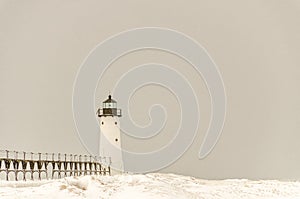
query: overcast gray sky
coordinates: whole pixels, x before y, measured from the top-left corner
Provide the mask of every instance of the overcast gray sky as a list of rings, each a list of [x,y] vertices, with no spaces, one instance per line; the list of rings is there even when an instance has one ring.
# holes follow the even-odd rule
[[[123,57],[114,63],[101,81],[96,93],[97,106],[103,100],[121,75],[136,65],[151,62],[168,64],[185,75],[196,90],[201,112],[200,127],[195,142],[179,161],[161,171],[171,172],[211,179],[220,178],[231,178],[300,179],[300,148],[299,144],[300,134],[300,61],[299,57],[300,47],[300,2],[296,0],[278,1],[262,1],[258,0],[246,1],[231,0],[227,1],[190,1],[186,2],[170,0],[162,1],[74,1],[70,0],[64,1],[51,0],[47,1],[22,1],[0,0],[0,149],[50,152],[87,153],[77,137],[72,112],[72,95],[73,85],[78,69],[90,51],[100,42],[113,35],[132,28],[151,26],[170,28],[181,32],[193,38],[204,46],[218,66],[223,77],[228,99],[226,121],[223,132],[217,145],[210,155],[202,160],[198,160],[197,155],[210,119],[210,106],[209,95],[203,81],[188,64],[171,54],[152,50],[139,51]],[[146,151],[161,145],[171,137],[170,133],[176,130],[179,121],[177,100],[167,91],[158,86],[148,86],[138,91],[132,100],[132,115],[138,124],[148,124],[147,110],[151,104],[161,102],[170,114],[163,134],[145,143],[124,137],[124,146],[131,150]]]

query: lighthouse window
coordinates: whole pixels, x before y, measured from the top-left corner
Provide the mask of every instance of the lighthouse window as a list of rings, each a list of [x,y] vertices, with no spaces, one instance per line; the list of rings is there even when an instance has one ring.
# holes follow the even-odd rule
[[[115,122],[115,125],[117,125],[117,122]]]
[[[100,123],[103,125],[104,125],[104,122]]]
[[[118,140],[116,137],[115,141],[117,142]]]
[[[117,104],[113,102],[109,102],[111,103],[103,103],[103,108],[116,108],[117,106]]]

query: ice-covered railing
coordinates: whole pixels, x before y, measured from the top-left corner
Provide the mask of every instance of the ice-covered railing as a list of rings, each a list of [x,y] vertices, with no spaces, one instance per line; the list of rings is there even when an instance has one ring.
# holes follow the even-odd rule
[[[36,153],[30,152],[16,151],[0,150],[0,179],[12,180],[45,179],[54,179],[68,176],[91,175],[111,175],[110,167],[111,161],[110,157],[102,157],[83,155],[70,154],[52,153]]]

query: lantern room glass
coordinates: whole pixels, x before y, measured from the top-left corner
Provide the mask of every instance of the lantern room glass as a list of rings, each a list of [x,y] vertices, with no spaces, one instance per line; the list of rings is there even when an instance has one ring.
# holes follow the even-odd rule
[[[113,102],[108,102],[110,103],[103,103],[103,108],[117,108],[117,103]]]

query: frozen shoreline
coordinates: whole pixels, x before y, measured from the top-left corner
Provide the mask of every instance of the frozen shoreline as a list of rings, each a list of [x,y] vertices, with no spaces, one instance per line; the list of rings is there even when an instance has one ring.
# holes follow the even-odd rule
[[[57,180],[49,180],[20,182],[14,182],[0,181],[0,198],[8,199],[13,198],[28,198],[32,199],[41,198],[62,198],[66,199],[71,198],[111,198],[115,199],[124,198],[141,198],[145,199],[152,198],[158,199],[163,198],[180,198],[231,199],[239,198],[256,199],[278,198],[293,199],[300,198],[300,182],[287,182],[272,180],[261,181],[241,180],[229,179],[231,180],[204,180],[191,177],[172,174],[164,174],[152,173],[154,174],[138,175],[95,176],[69,177]]]

